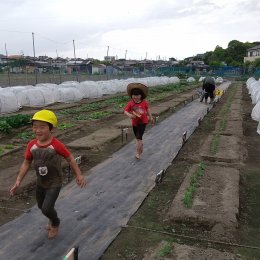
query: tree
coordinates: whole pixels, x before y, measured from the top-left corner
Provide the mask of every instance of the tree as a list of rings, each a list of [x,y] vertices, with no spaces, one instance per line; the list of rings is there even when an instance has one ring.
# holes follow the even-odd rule
[[[252,63],[253,66],[256,67],[260,68],[260,58],[256,58],[258,59],[255,59]]]

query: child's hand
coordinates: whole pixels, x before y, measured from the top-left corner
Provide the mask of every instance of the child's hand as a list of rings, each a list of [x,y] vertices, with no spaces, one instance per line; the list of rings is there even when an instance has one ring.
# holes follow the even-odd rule
[[[151,124],[154,125],[154,118],[152,116],[150,119]]]
[[[9,190],[11,191],[9,191],[11,196],[14,196],[18,187],[20,186],[20,181],[16,181],[15,185]]]
[[[84,177],[85,176],[80,175],[76,177],[76,182],[82,189],[85,185],[86,187],[86,181]]]
[[[130,118],[133,119],[137,118],[136,117],[134,114],[130,114]]]
[[[134,116],[134,118],[139,117],[137,118],[141,118],[141,115],[138,113],[134,111],[132,113]]]

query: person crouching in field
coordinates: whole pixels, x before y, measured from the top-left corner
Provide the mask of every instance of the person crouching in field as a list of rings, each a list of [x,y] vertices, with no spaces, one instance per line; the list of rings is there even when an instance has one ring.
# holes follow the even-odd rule
[[[203,102],[204,97],[205,98],[205,102],[207,105],[208,101],[208,97],[210,97],[210,102],[209,104],[213,103],[214,99],[214,93],[216,86],[215,87],[215,82],[214,78],[208,76],[204,78],[202,87],[203,93],[202,98],[201,96],[200,102]]]
[[[32,162],[33,162],[37,177],[36,196],[37,203],[43,214],[49,219],[49,223],[45,227],[48,232],[48,238],[51,239],[55,238],[58,234],[60,222],[58,215],[54,207],[62,186],[62,178],[61,157],[64,157],[71,167],[76,178],[76,182],[80,187],[84,187],[86,185],[86,181],[81,172],[75,160],[67,148],[59,140],[52,136],[52,131],[57,125],[57,117],[51,110],[42,110],[35,113],[32,119],[32,129],[35,135],[35,139],[31,140],[28,144],[24,156],[24,160],[20,168],[15,184],[10,190],[10,194],[13,196],[27,173]]]
[[[150,120],[152,124],[154,124],[154,120],[152,116],[150,108],[148,102],[144,99],[147,97],[148,91],[148,87],[143,84],[139,83],[130,83],[127,87],[127,92],[131,99],[127,104],[124,110],[124,114],[129,117],[132,121],[132,126],[133,130],[136,140],[136,152],[135,157],[136,159],[140,159],[140,157],[143,152],[143,143],[142,139],[146,126],[147,125],[149,120]]]

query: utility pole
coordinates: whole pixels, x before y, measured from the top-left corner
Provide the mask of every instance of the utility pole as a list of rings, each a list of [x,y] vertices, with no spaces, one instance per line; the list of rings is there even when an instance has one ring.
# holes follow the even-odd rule
[[[78,71],[76,65],[76,56],[75,47],[75,43],[73,39],[74,56],[74,62],[76,70],[76,73],[77,81],[79,81],[78,78]]]
[[[109,46],[107,46],[107,59],[106,66],[106,70],[107,80],[108,78],[108,73],[107,69],[108,65],[107,67],[108,61],[108,56],[109,50]]]
[[[61,83],[61,66],[58,62],[58,56],[59,58],[58,53],[56,49],[57,61],[56,63],[59,67],[59,73],[60,85]]]
[[[10,88],[10,70],[8,58],[7,56],[8,56],[6,44],[5,42],[5,49],[6,57],[8,68],[8,82]]]
[[[33,47],[34,60],[34,64],[35,78],[35,84],[39,83],[38,82],[37,76],[36,63],[35,48],[34,37],[34,33],[32,32]]]
[[[144,72],[145,74],[145,70],[146,68],[145,69],[146,65],[147,55],[147,51],[146,54],[144,62]]]
[[[127,49],[125,52],[125,57],[124,66],[124,70],[122,71],[125,71],[126,67],[126,61]]]

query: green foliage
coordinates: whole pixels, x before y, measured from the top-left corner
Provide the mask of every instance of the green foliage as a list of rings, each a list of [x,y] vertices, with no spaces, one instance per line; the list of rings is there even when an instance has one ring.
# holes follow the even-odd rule
[[[204,163],[199,163],[199,164],[196,171],[194,175],[192,175],[190,181],[190,185],[187,189],[184,195],[183,201],[184,205],[188,208],[191,208],[192,206],[192,202],[194,194],[197,189],[199,185],[199,180],[203,175],[204,177],[205,167]]]
[[[170,254],[171,254],[172,250],[172,243],[168,242],[160,249],[159,253],[158,251],[158,256],[160,257],[164,257]]]
[[[110,115],[112,115],[112,112],[108,111],[99,111],[91,113],[88,117],[88,119],[92,120],[96,120],[101,119]]]
[[[253,67],[260,67],[260,58],[258,58],[256,59],[252,62]]]
[[[62,123],[58,125],[57,129],[62,130],[66,130],[66,129],[74,127],[75,125],[71,123]]]
[[[27,131],[20,133],[17,134],[17,137],[22,139],[24,141],[28,141],[34,137],[34,135],[33,131],[29,130],[31,131]]]
[[[11,132],[11,128],[12,128],[7,122],[3,120],[4,121],[0,120],[0,132],[2,132],[6,134],[10,133]]]
[[[10,150],[14,148],[14,145],[10,144],[7,144],[3,146],[0,146],[0,155],[5,154],[3,153],[7,150]]]
[[[213,137],[211,144],[210,150],[212,154],[216,154],[216,151],[217,153],[220,138],[219,134],[215,134]]]
[[[6,144],[4,147],[4,149],[13,149],[14,147],[14,145],[12,144]]]
[[[16,128],[27,125],[31,122],[31,116],[29,115],[25,115],[19,114],[17,115],[16,115],[5,117],[0,118],[0,132],[7,133],[7,134],[10,133],[12,128]]]
[[[6,121],[12,128],[16,128],[30,124],[31,120],[31,116],[29,115],[17,114],[19,115],[17,115],[6,117]]]
[[[244,65],[244,58],[246,55],[247,49],[248,49],[257,45],[260,44],[259,42],[255,42],[251,43],[248,42],[244,43],[236,40],[231,40],[233,41],[230,41],[227,48],[225,49],[219,46],[216,46],[215,50],[212,52],[206,52],[204,56],[205,56],[204,61],[207,64],[211,66],[221,66],[223,62],[227,64],[229,66],[240,66]]]

